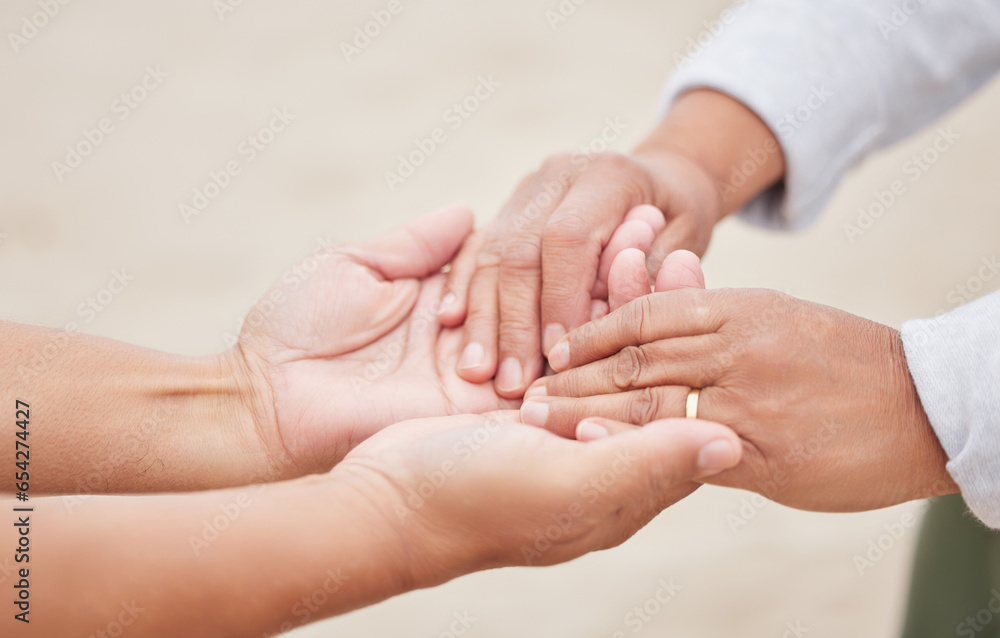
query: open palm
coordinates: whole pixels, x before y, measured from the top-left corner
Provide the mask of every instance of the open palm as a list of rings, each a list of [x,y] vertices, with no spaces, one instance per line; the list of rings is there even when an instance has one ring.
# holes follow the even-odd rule
[[[340,247],[313,257],[308,277],[283,277],[248,315],[237,346],[254,382],[264,429],[273,428],[274,436],[299,470],[309,472],[327,471],[355,446],[388,425],[403,420],[447,414],[478,413],[516,405],[498,398],[491,383],[476,385],[464,381],[455,373],[461,340],[461,329],[443,329],[437,319],[444,277],[439,274],[472,230],[473,218],[467,207],[453,206],[427,216],[402,229],[366,243]]]

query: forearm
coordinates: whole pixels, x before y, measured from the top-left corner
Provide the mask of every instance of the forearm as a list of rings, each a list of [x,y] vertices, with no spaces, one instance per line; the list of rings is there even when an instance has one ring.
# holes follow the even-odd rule
[[[5,469],[26,458],[15,458],[15,401],[22,400],[30,406],[27,431],[31,493],[108,493],[189,490],[224,487],[283,477],[282,467],[275,467],[275,447],[256,426],[247,382],[231,354],[194,358],[166,354],[97,337],[10,323],[0,323],[0,339],[5,346],[0,371],[7,414],[0,457]],[[4,472],[0,490],[15,491],[14,472]]]
[[[80,635],[108,632],[114,623],[129,627],[130,635],[153,637],[190,637],[259,636],[288,631],[304,623],[353,610],[403,592],[408,580],[401,574],[406,565],[395,532],[355,487],[325,477],[192,495],[92,498],[70,513],[58,499],[31,500],[30,562],[16,565],[30,569],[30,624],[16,621],[10,604],[0,623],[0,634],[30,637]],[[0,538],[4,548],[17,547],[17,530],[5,522]],[[0,504],[1,511],[10,512],[10,502]]]
[[[737,211],[756,196],[782,179],[785,172],[785,159],[780,145],[771,129],[751,110],[733,98],[715,91],[698,89],[688,92],[678,98],[660,124],[635,151],[636,155],[654,159],[663,154],[669,153],[682,156],[701,168],[713,183],[721,196],[723,217]],[[754,170],[746,170],[743,165],[748,162]]]

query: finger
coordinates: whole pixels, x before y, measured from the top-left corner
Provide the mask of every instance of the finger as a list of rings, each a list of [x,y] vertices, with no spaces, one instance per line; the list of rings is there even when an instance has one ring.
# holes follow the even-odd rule
[[[338,250],[361,260],[366,265],[390,280],[425,277],[438,271],[451,260],[472,231],[474,220],[472,211],[465,204],[455,204],[424,216],[404,226],[375,239]]]
[[[476,260],[489,232],[489,228],[485,228],[472,234],[463,245],[458,254],[452,262],[447,281],[441,297],[439,313],[439,319],[442,325],[448,327],[456,327],[462,324],[466,316],[470,283],[476,268]]]
[[[561,371],[611,356],[623,348],[660,340],[714,333],[723,323],[722,315],[713,311],[712,301],[724,291],[706,291],[686,289],[652,294],[637,299],[601,319],[591,322],[572,332],[549,352],[548,361],[554,370]]]
[[[596,280],[601,253],[627,213],[636,206],[653,200],[652,184],[639,175],[633,174],[627,161],[609,159],[590,168],[578,178],[548,221],[543,237],[543,272],[541,302],[541,320],[546,339],[542,341],[547,353],[552,344],[552,337],[585,324],[589,318],[591,291]]]
[[[500,218],[506,221],[506,230],[501,238],[500,251],[502,256],[499,274],[499,309],[500,317],[498,349],[499,368],[494,386],[498,394],[506,398],[520,398],[527,386],[542,374],[544,367],[539,307],[542,284],[542,238],[547,221],[562,200],[564,194],[571,186],[574,174],[562,160],[555,159],[546,162],[534,177],[522,183],[502,212]]]
[[[665,217],[661,210],[654,206],[646,204],[643,204],[632,209],[625,217],[625,222],[636,220],[643,221],[653,230],[654,236],[660,234],[665,228],[667,224]]]
[[[591,303],[591,312],[590,316],[592,321],[596,320],[609,314],[610,308],[608,303],[599,299],[594,299]]]
[[[603,438],[586,444],[585,448],[592,457],[591,465],[596,468],[609,468],[616,475],[614,480],[601,481],[611,503],[628,503],[647,498],[656,494],[677,500],[673,492],[680,486],[693,480],[707,477],[738,465],[742,454],[740,440],[734,432],[721,424],[695,419],[665,419],[617,436]],[[673,503],[660,500],[661,507]]]
[[[703,241],[699,239],[699,231],[696,219],[690,216],[682,216],[673,218],[656,237],[647,253],[647,265],[651,278],[655,278],[663,262],[669,255],[678,250],[690,250],[699,254],[704,251]]]
[[[678,250],[668,255],[661,266],[656,278],[655,291],[662,292],[687,288],[702,289],[706,288],[704,273],[698,256],[688,250]]]
[[[613,436],[636,430],[643,426],[630,425],[609,419],[597,417],[582,420],[577,426],[575,433],[577,440],[581,442],[589,442],[598,440],[609,436]]]
[[[650,294],[651,289],[646,268],[646,258],[644,253],[635,249],[627,249],[617,256],[609,274],[609,310],[613,311],[640,297]]]
[[[637,425],[641,425],[663,418],[683,417],[690,388],[685,386],[660,386],[646,389],[609,395],[572,398],[553,396],[533,398],[522,405],[520,415],[521,419],[525,424],[546,429],[560,436],[570,438],[574,436],[577,425],[583,420],[593,417],[603,417]],[[699,413],[710,414],[702,404],[704,397],[699,398]],[[711,394],[705,390],[702,394]]]
[[[601,256],[598,269],[598,278],[590,294],[594,298],[606,298],[608,294],[609,282],[609,275],[615,260],[622,252],[628,249],[635,249],[645,253],[650,247],[655,237],[653,230],[645,221],[633,220],[624,222],[613,234]],[[645,255],[643,255],[643,268],[645,271]]]
[[[680,385],[701,388],[715,384],[728,362],[720,353],[719,340],[715,334],[664,340],[625,348],[610,357],[559,373],[538,381],[532,388],[531,396],[543,396],[582,397],[616,393],[664,385]]]
[[[505,398],[519,398],[530,383],[537,379],[543,371],[542,342],[538,313],[541,283],[541,249],[540,226],[538,235],[531,231],[510,240],[504,248],[499,273],[499,307],[500,313],[498,355],[499,366],[494,386],[498,395]]]
[[[482,265],[482,261],[470,282],[467,314],[463,334],[462,352],[457,365],[457,373],[462,379],[475,384],[485,383],[495,376],[497,365],[497,335],[499,311],[498,304],[498,265]]]

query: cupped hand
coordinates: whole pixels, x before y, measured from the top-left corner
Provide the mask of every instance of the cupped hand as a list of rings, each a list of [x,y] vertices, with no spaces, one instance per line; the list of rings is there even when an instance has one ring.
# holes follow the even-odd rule
[[[459,413],[479,413],[512,406],[496,396],[491,384],[472,384],[455,374],[461,343],[460,330],[442,328],[438,320],[439,300],[445,277],[440,273],[472,231],[473,216],[465,206],[452,206],[372,241],[320,251],[281,278],[247,316],[234,354],[251,390],[246,394],[256,416],[258,431],[273,452],[281,476],[327,471],[356,445],[389,424],[409,419]]]
[[[501,412],[478,416],[456,416],[413,421],[389,426],[354,450],[336,467],[329,477],[355,486],[380,513],[385,529],[393,529],[409,561],[409,588],[431,586],[472,571],[502,566],[554,564],[622,543],[663,510],[698,487],[691,481],[733,466],[739,461],[739,441],[733,432],[719,424],[690,420],[671,420],[654,423],[636,432],[587,443],[563,439],[547,431],[517,423],[515,412]]]
[[[660,151],[627,156],[611,153],[592,155],[558,155],[547,160],[540,169],[523,180],[498,217],[462,249],[454,263],[444,297],[443,322],[454,327],[464,322],[463,351],[457,374],[472,382],[483,383],[495,377],[495,388],[502,397],[517,398],[544,372],[544,354],[567,332],[606,312],[607,278],[615,256],[628,247],[648,252],[648,272],[655,274],[668,253],[681,248],[700,254],[706,249],[714,225],[722,217],[722,201],[717,185],[704,169],[678,152]]]
[[[896,330],[838,310],[768,290],[703,290],[689,288],[645,296],[574,332],[554,349],[549,361],[561,374],[539,381],[522,409],[527,421],[571,437],[582,419],[603,417],[640,425],[653,420],[684,415],[689,390],[701,388],[698,416],[729,425],[741,436],[744,449],[742,464],[709,480],[713,483],[751,490],[795,508],[829,511],[871,510],[915,499],[954,492],[958,489],[945,469],[947,458],[923,411]],[[613,422],[607,428],[612,434],[631,429]]]

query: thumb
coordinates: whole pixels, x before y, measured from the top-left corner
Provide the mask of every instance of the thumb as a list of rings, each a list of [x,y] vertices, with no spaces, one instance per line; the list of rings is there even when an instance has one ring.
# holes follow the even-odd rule
[[[612,312],[632,301],[640,297],[650,294],[651,289],[646,268],[646,256],[641,250],[631,248],[621,251],[615,258],[608,275],[609,307]]]
[[[669,254],[664,261],[656,277],[655,288],[656,292],[663,292],[687,288],[706,289],[705,277],[698,256],[688,250],[678,250]]]
[[[375,239],[345,247],[342,251],[359,259],[367,266],[389,280],[416,278],[423,278],[435,273],[449,262],[472,232],[475,220],[471,209],[463,204],[454,204],[437,211],[427,214],[404,226]]]
[[[615,501],[624,502],[643,497],[642,491],[651,489],[658,494],[667,494],[680,484],[711,476],[736,466],[741,459],[742,446],[738,437],[732,430],[720,424],[696,419],[668,419],[650,423],[640,428],[628,428],[621,424],[621,434],[598,439],[585,444],[595,457],[593,467],[610,467],[617,477],[629,480],[616,480],[609,489]],[[592,420],[587,422],[604,423],[604,420]]]

